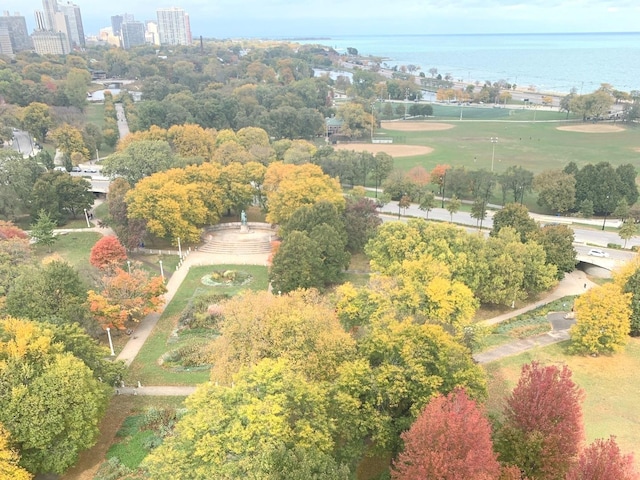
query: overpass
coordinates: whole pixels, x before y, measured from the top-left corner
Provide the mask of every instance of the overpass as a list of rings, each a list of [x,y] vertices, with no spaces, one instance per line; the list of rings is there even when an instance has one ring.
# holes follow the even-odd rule
[[[596,257],[581,253],[577,253],[576,260],[580,262],[598,267],[603,268],[610,271],[626,263],[626,259],[620,259],[604,257]]]

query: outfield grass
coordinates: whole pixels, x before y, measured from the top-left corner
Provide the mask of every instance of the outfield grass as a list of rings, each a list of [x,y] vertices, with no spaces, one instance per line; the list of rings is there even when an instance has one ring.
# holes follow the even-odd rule
[[[104,125],[104,103],[89,103],[85,108],[85,116],[87,123],[91,123],[97,126],[102,129]]]
[[[572,370],[574,381],[585,391],[586,397],[583,407],[587,441],[590,442],[597,438],[607,438],[611,435],[615,435],[622,451],[626,453],[633,452],[636,456],[640,455],[640,430],[636,427],[640,422],[640,412],[638,408],[638,392],[640,388],[640,377],[636,374],[640,367],[640,338],[631,338],[623,353],[612,356],[591,357],[568,355],[567,350],[569,341],[528,351],[524,353],[485,365],[489,380],[489,413],[499,415],[506,396],[516,384],[522,365],[535,360],[547,365],[566,365]]]
[[[453,128],[448,130],[408,132],[381,129],[380,132],[394,139],[394,143],[431,146],[435,149],[431,154],[408,157],[396,157],[394,161],[396,168],[407,171],[411,168],[419,165],[430,170],[438,164],[447,164],[455,166],[465,166],[472,170],[485,169],[490,171],[493,149],[495,145],[494,171],[498,173],[502,172],[512,165],[518,165],[537,173],[548,169],[561,168],[572,160],[579,166],[606,161],[615,166],[636,161],[640,155],[635,149],[640,148],[640,136],[637,128],[625,126],[625,131],[613,133],[582,133],[557,130],[558,123],[535,122],[456,121]],[[498,137],[499,141],[495,144],[490,142],[490,137]]]
[[[132,364],[127,372],[128,383],[140,381],[144,384],[153,385],[195,385],[209,380],[209,369],[193,371],[175,371],[163,368],[158,363],[164,353],[196,340],[193,336],[187,335],[169,340],[171,334],[177,324],[178,317],[193,295],[198,290],[233,295],[244,289],[259,290],[266,290],[268,285],[267,269],[261,266],[243,265],[217,265],[213,266],[192,267],[171,301],[164,311],[157,325]],[[254,276],[253,282],[245,287],[209,287],[202,284],[200,280],[206,274],[214,270],[226,270],[229,269],[240,269]]]

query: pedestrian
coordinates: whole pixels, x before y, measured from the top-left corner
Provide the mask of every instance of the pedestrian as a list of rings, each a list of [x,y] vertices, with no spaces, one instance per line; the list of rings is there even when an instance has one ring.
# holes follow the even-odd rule
[[[584,289],[588,288],[587,287],[587,285],[585,282],[584,284]]]

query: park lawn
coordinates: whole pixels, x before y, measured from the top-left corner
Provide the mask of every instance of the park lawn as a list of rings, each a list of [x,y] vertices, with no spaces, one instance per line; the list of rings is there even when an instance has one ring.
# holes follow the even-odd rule
[[[88,103],[85,108],[85,117],[87,123],[91,123],[97,126],[102,129],[104,125],[104,103]]]
[[[640,137],[636,128],[632,126],[624,126],[624,131],[612,133],[582,133],[557,130],[558,122],[493,122],[455,121],[453,129],[436,131],[416,131],[412,132],[381,129],[379,132],[393,138],[396,144],[422,145],[431,147],[435,149],[433,153],[409,157],[396,157],[393,162],[396,168],[407,171],[418,164],[429,170],[439,164],[448,164],[454,166],[464,166],[472,170],[486,169],[490,171],[494,144],[495,146],[494,171],[500,173],[506,170],[509,166],[518,165],[535,173],[550,169],[562,168],[572,160],[581,167],[589,163],[594,164],[603,161],[608,161],[614,166],[632,162],[637,159],[639,154],[635,149],[640,148]],[[490,137],[498,137],[499,141],[495,144],[490,143]]]
[[[490,415],[499,415],[505,398],[517,382],[522,364],[535,360],[547,365],[566,365],[573,371],[573,379],[585,392],[586,396],[583,406],[583,410],[587,441],[591,442],[597,438],[607,438],[614,434],[623,453],[634,453],[636,457],[640,454],[640,430],[636,427],[640,421],[640,412],[638,408],[637,393],[640,389],[640,377],[636,374],[640,366],[640,338],[631,338],[624,351],[616,355],[595,357],[568,355],[567,350],[569,342],[565,342],[531,350],[524,353],[485,365],[489,380],[489,392],[488,409]]]
[[[56,239],[50,250],[45,246],[34,246],[34,253],[37,259],[42,260],[48,257],[59,257],[77,269],[81,277],[91,285],[93,281],[97,276],[98,272],[89,262],[90,251],[95,244],[101,237],[99,233],[88,231],[86,232],[73,232],[56,235]]]
[[[176,339],[172,338],[170,343],[170,336],[177,324],[178,318],[196,291],[208,291],[227,294],[232,296],[245,289],[258,290],[266,290],[268,286],[268,277],[266,267],[249,265],[211,265],[191,268],[185,279],[171,301],[167,306],[156,326],[127,372],[128,383],[140,381],[147,385],[194,385],[205,382],[209,379],[209,368],[192,371],[186,370],[175,371],[163,368],[159,365],[159,360],[167,352],[188,344],[194,343],[203,339],[193,335],[182,335]],[[203,285],[200,280],[205,275],[215,270],[229,270],[236,270],[240,269],[254,276],[253,282],[249,286],[227,287],[211,287]]]

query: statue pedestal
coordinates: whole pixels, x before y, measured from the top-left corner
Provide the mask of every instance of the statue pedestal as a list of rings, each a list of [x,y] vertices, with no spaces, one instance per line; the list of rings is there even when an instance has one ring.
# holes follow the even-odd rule
[[[241,225],[240,230],[241,233],[249,233],[250,230],[249,229],[248,225]]]

